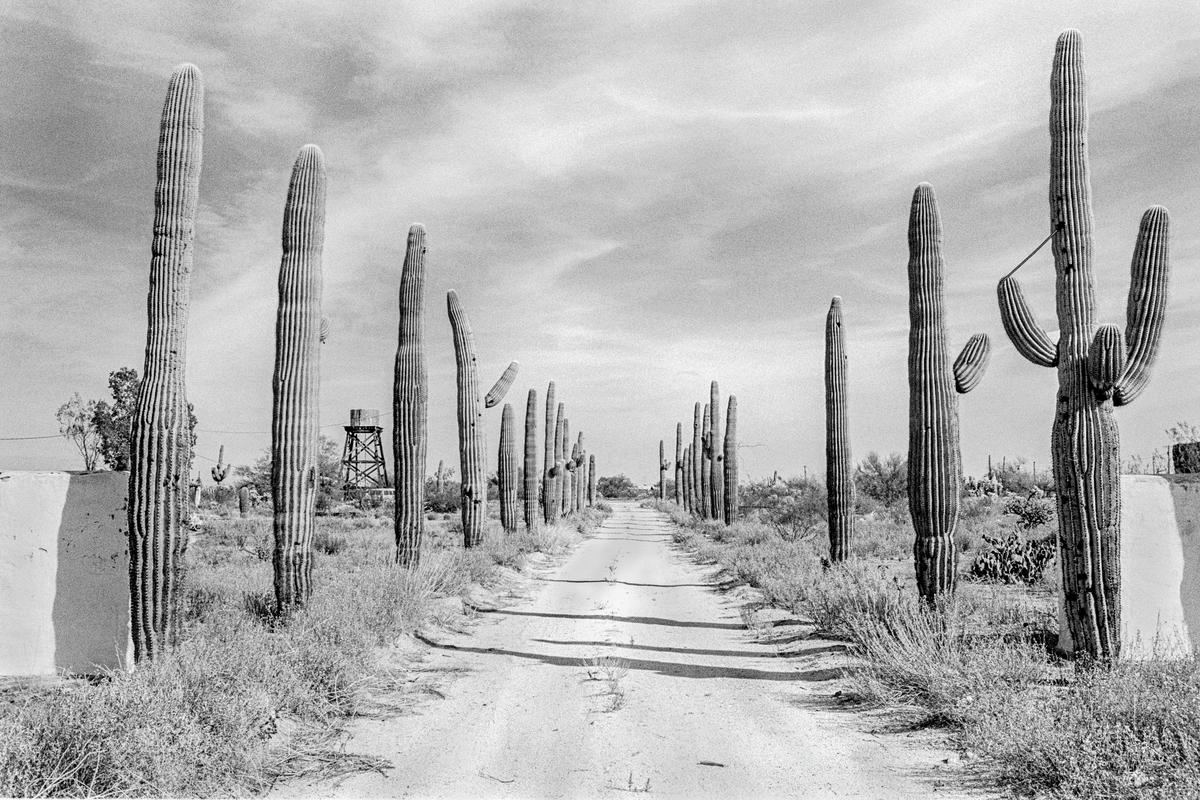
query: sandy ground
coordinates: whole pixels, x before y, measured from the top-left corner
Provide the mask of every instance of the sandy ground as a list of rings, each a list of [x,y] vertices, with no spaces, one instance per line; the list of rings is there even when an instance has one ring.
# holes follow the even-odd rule
[[[589,798],[639,792],[662,797],[806,797],[913,798],[981,795],[950,791],[965,784],[951,753],[938,750],[929,736],[870,732],[878,719],[839,709],[831,696],[838,686],[841,644],[806,637],[798,629],[760,624],[746,629],[742,599],[714,588],[713,568],[697,566],[671,544],[671,525],[662,514],[630,505],[614,504],[615,512],[602,528],[559,564],[541,568],[520,597],[482,614],[470,633],[437,632],[424,664],[453,676],[440,690],[446,699],[430,699],[409,715],[354,721],[347,749],[385,757],[396,765],[386,774],[358,774],[334,784],[280,786],[275,793],[288,796]]]

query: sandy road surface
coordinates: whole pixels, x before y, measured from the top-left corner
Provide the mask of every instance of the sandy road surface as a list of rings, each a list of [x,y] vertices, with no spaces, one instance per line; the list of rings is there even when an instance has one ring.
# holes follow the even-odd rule
[[[738,602],[723,596],[711,586],[712,569],[695,565],[671,546],[670,523],[658,512],[615,503],[615,514],[560,565],[541,571],[526,599],[484,615],[470,635],[438,633],[442,646],[431,650],[429,665],[463,670],[443,691],[446,699],[424,702],[414,715],[354,722],[349,749],[388,757],[397,766],[386,775],[356,775],[337,785],[284,786],[280,794],[319,796],[512,797],[610,797],[649,787],[648,796],[703,797],[815,797],[910,798],[946,796],[944,754],[898,735],[871,735],[862,716],[834,710],[828,698],[835,685],[830,653],[842,645],[811,639],[787,643],[785,656],[777,644],[761,644],[743,623]]]

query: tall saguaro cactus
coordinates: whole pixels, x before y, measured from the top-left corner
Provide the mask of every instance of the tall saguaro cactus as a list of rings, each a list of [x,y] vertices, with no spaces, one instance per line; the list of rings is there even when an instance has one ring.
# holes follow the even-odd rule
[[[675,467],[674,476],[675,483],[674,492],[674,499],[676,504],[683,507],[683,440],[682,423],[678,421],[676,429],[675,459],[674,463]]]
[[[683,448],[682,465],[683,487],[683,506],[689,513],[692,509],[691,467],[691,445]]]
[[[546,393],[545,422],[542,496],[543,502],[543,517],[546,524],[552,524],[557,518],[556,508],[554,504],[554,492],[556,460],[557,432],[555,394],[555,383],[550,380]]]
[[[563,465],[559,481],[560,503],[560,514],[565,517],[571,513],[571,492],[574,467],[569,448],[570,444],[570,428],[569,419],[564,416],[562,428],[561,455]]]
[[[498,489],[500,504],[501,525],[506,532],[515,532],[519,524],[517,497],[517,464],[515,448],[514,415],[511,404],[505,403],[502,413],[498,462]]]
[[[710,408],[711,419],[710,423],[711,517],[718,520],[723,518],[724,500],[724,454],[722,449],[720,401],[718,382],[713,380],[710,387]]]
[[[275,364],[273,380],[272,460],[272,488],[274,507],[274,581],[278,613],[283,614],[306,602],[311,592],[312,546],[315,498],[318,490],[319,368],[326,177],[323,156],[319,148],[310,144],[301,148],[292,171],[284,213],[277,322]]]
[[[394,531],[397,563],[414,569],[419,563],[424,527],[425,476],[427,456],[428,383],[424,335],[424,298],[426,235],[423,226],[414,223],[409,230],[400,283],[398,346],[394,365],[393,408],[393,451],[395,470]]]
[[[583,510],[586,491],[586,451],[584,447],[584,438],[583,431],[578,431],[574,459],[576,464],[575,477],[575,484],[573,492],[573,510],[578,513]]]
[[[701,515],[702,519],[709,519],[713,517],[712,466],[712,460],[714,445],[711,428],[712,420],[711,406],[705,403],[703,411],[703,426],[702,430],[703,456],[702,466],[700,471],[702,499]]]
[[[658,497],[659,501],[665,501],[666,497],[666,478],[667,472],[670,466],[670,462],[665,459],[665,444],[664,440],[660,440],[659,447],[659,474]]]
[[[692,502],[691,513],[702,516],[701,511],[703,495],[701,473],[703,462],[703,423],[701,403],[697,402],[694,404],[693,437],[691,451],[691,472]]]
[[[730,395],[728,401],[724,445],[723,474],[724,487],[723,500],[723,520],[726,525],[732,525],[738,515],[739,505],[739,489],[737,451],[737,403],[736,396]]]
[[[160,123],[151,264],[147,300],[148,322],[144,367],[132,417],[128,493],[128,533],[131,628],[136,662],[154,659],[173,644],[178,635],[180,582],[187,537],[182,527],[186,517],[191,454],[186,378],[186,340],[203,134],[203,86],[200,71],[190,63],[177,66],[170,78]]]
[[[565,473],[565,459],[563,451],[565,416],[565,405],[560,402],[557,406],[555,418],[553,460],[552,507],[552,515],[551,522],[556,521],[562,514],[563,478]]]
[[[918,185],[912,199],[908,235],[910,257],[908,265],[910,330],[908,367],[910,398],[908,477],[909,508],[915,531],[914,556],[918,589],[922,599],[932,603],[937,595],[953,593],[955,586],[956,549],[954,540],[958,519],[962,480],[957,394],[954,377],[947,353],[943,291],[945,267],[941,251],[942,231],[935,195],[929,183]],[[970,341],[958,360],[972,372],[983,372],[989,353],[987,336],[978,335]],[[964,393],[978,383],[957,389]]]
[[[532,532],[537,530],[539,526],[538,492],[540,477],[537,467],[537,391],[531,388],[528,393],[525,422],[523,477],[523,515],[526,528]]]
[[[1087,142],[1088,114],[1081,35],[1068,29],[1057,40],[1051,78],[1049,201],[1056,277],[1056,305],[1060,334],[1057,344],[1035,320],[1012,273],[999,282],[998,297],[1005,330],[1018,351],[1037,366],[1057,367],[1059,385],[1051,440],[1058,509],[1064,603],[1069,632],[1076,654],[1085,659],[1110,660],[1120,655],[1120,442],[1113,408],[1131,403],[1144,390],[1157,354],[1165,314],[1169,268],[1169,217],[1165,207],[1151,207],[1142,216],[1132,260],[1125,333],[1114,325],[1097,325],[1095,318],[1094,273],[1092,265],[1092,211]]]
[[[479,545],[482,541],[484,519],[486,515],[487,486],[485,468],[485,440],[482,415],[483,411],[478,381],[476,353],[473,335],[466,313],[456,292],[452,290],[447,295],[448,313],[452,329],[456,361],[457,385],[457,414],[459,438],[464,545],[469,548]]]
[[[841,298],[836,296],[832,300],[826,319],[825,340],[826,456],[826,475],[830,561],[836,563],[846,558],[853,535],[854,488],[848,430],[847,393],[847,360],[842,313]]]
[[[595,459],[594,455],[589,455],[588,464],[588,478],[589,482],[587,491],[588,495],[588,502],[589,506],[594,506],[595,502],[596,492],[597,476],[595,466]]]

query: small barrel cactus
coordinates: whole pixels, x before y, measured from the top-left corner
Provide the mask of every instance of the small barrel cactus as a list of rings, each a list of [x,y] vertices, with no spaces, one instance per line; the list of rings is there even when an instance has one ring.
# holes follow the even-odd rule
[[[452,328],[456,362],[457,386],[457,413],[459,438],[464,546],[470,548],[482,544],[483,524],[486,514],[487,490],[483,412],[478,383],[476,353],[473,335],[467,315],[456,292],[452,290],[447,295],[448,314]]]
[[[272,455],[272,482],[275,549],[273,558],[277,612],[282,615],[307,602],[312,590],[312,541],[315,501],[318,490],[318,429],[320,355],[319,332],[321,313],[326,176],[322,152],[314,145],[303,146],[293,168],[285,207],[282,238],[283,252],[279,273],[275,363],[273,380]]]

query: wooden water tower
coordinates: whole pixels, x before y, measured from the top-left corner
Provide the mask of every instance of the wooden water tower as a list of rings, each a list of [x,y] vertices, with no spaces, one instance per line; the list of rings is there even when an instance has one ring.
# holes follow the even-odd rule
[[[381,436],[382,429],[379,425],[379,409],[350,409],[350,424],[344,427],[346,438],[341,464],[344,489],[359,488],[364,489],[387,488],[389,484]]]

